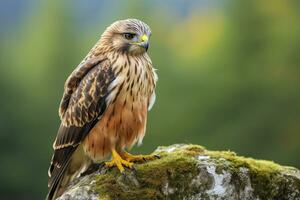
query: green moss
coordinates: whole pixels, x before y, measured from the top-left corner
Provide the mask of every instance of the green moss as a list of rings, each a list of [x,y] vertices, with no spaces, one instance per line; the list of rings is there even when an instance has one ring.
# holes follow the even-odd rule
[[[231,162],[236,167],[246,167],[250,169],[251,171],[255,171],[261,173],[266,173],[281,172],[286,171],[286,167],[283,167],[271,161],[260,160],[256,160],[251,158],[246,158],[241,156],[237,156],[236,153],[229,151],[206,151],[204,154],[211,156],[213,158],[223,158]]]
[[[175,192],[176,188],[182,188],[182,185],[188,185],[192,178],[199,173],[199,171],[196,166],[197,162],[193,157],[204,150],[200,147],[196,145],[182,151],[176,151],[169,153],[164,151],[158,152],[161,158],[148,162],[140,164],[136,164],[134,172],[128,170],[125,175],[120,174],[115,168],[104,174],[97,176],[95,185],[93,189],[99,194],[100,199],[124,199],[128,200],[143,199],[164,199],[165,194],[164,187],[170,183],[169,187],[174,189],[174,193],[179,191]],[[134,185],[134,181],[127,180],[131,173],[135,173],[135,177],[138,181],[138,186]],[[181,194],[182,196],[186,193],[192,193],[195,191],[191,191],[187,188],[186,192]],[[181,198],[179,197],[177,193],[177,198]]]
[[[197,158],[200,156],[209,156],[208,160],[202,162],[208,162],[204,166],[210,165],[211,162],[216,168],[216,173],[220,175],[224,171],[231,173],[231,184],[235,185],[237,191],[242,191],[248,183],[243,183],[241,176],[245,172],[241,172],[241,168],[247,168],[247,169],[255,195],[261,199],[286,199],[286,192],[294,192],[282,177],[283,172],[287,172],[291,169],[281,166],[271,161],[259,160],[237,156],[234,152],[228,151],[207,151],[204,147],[196,145],[174,145],[169,147],[161,147],[153,153],[159,154],[162,158],[140,164],[135,164],[135,170],[126,170],[126,174],[120,174],[116,168],[109,170],[104,174],[96,175],[96,181],[93,188],[99,195],[99,199],[112,200],[117,199],[121,200],[152,199],[179,199],[196,194],[202,193],[206,195],[205,191],[209,190],[212,186],[213,182],[211,175],[207,174],[205,168],[200,169],[199,165],[202,161]],[[195,187],[191,183],[195,182],[195,177],[198,177]],[[297,178],[297,187],[300,188],[300,182]],[[200,196],[205,199],[208,196]]]
[[[263,199],[273,199],[275,198],[284,199],[278,192],[278,186],[287,185],[282,182],[285,181],[282,177],[281,173],[285,173],[289,171],[288,167],[281,166],[271,161],[261,160],[257,160],[250,158],[246,158],[241,156],[237,156],[236,153],[229,151],[207,151],[203,154],[208,155],[212,158],[224,159],[230,162],[230,165],[222,165],[224,168],[228,167],[232,174],[237,174],[240,167],[244,167],[249,169],[249,173],[251,181],[252,188],[253,188],[256,195]],[[288,194],[282,194],[286,196]]]

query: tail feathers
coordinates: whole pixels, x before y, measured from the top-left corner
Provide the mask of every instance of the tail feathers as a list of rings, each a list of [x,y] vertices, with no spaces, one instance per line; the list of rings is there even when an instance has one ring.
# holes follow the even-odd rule
[[[70,160],[73,153],[76,148],[74,147],[69,147],[62,149],[56,150],[52,159],[51,165],[48,172],[49,174],[49,179],[48,186],[49,188],[48,193],[45,200],[55,200],[57,197],[57,193],[60,188],[63,179],[66,171],[69,165]],[[58,160],[63,161],[60,159],[56,159],[60,157],[64,157],[63,162],[56,162],[56,160]]]
[[[49,189],[49,191],[47,195],[45,200],[55,200],[57,196],[57,192],[59,188],[60,182],[61,184],[61,179],[56,181],[55,182]]]
[[[66,184],[62,182],[62,181],[68,168],[68,166],[73,154],[83,139],[89,132],[98,120],[95,120],[88,123],[82,127],[77,127],[73,126],[67,127],[63,125],[60,126],[54,146],[55,151],[54,152],[49,170],[48,172],[49,176],[49,181],[48,183],[49,191],[47,195],[46,200],[54,200],[58,196],[57,191],[59,191],[61,184]]]

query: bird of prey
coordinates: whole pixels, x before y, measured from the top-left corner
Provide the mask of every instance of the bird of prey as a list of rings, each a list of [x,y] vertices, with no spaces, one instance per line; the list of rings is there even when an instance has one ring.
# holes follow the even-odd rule
[[[116,166],[122,173],[125,167],[131,168],[134,161],[154,159],[154,155],[133,155],[127,152],[136,142],[141,143],[145,133],[148,109],[150,110],[155,100],[155,89],[157,77],[150,58],[147,53],[151,31],[147,24],[137,19],[127,19],[114,22],[104,31],[99,40],[84,59],[75,69],[68,78],[65,83],[63,96],[59,108],[61,123],[53,146],[54,152],[48,172],[49,176],[47,200],[55,199],[61,195],[68,183],[87,169],[93,163],[98,163],[107,157],[111,156],[112,160],[105,163],[109,167]]]

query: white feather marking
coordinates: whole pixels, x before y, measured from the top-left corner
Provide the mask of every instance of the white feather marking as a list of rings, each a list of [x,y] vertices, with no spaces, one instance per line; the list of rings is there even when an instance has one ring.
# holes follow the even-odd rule
[[[137,146],[143,145],[142,144],[142,142],[145,134],[145,130],[144,129],[142,134],[141,132],[141,134],[138,138]]]
[[[155,71],[157,71],[157,69],[153,68],[152,70],[154,77],[154,82],[156,83],[158,79],[158,76]]]
[[[108,88],[109,94],[106,99],[106,104],[109,105],[110,103],[115,97],[117,93],[118,89],[119,88],[114,86],[120,85],[122,85],[120,84],[124,81],[124,77],[122,76],[118,76],[109,86]],[[111,89],[116,88],[113,90]]]
[[[148,110],[149,112],[152,108],[154,104],[156,99],[156,95],[155,92],[153,92],[149,100]]]

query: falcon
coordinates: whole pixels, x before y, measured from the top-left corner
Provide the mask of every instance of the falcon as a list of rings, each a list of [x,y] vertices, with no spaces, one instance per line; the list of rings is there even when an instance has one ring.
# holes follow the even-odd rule
[[[98,163],[111,156],[112,160],[105,163],[107,167],[117,167],[120,172],[124,172],[124,167],[131,168],[135,161],[155,159],[155,155],[133,155],[127,152],[135,143],[141,143],[145,134],[147,117],[147,113],[151,108],[155,100],[155,89],[157,77],[150,58],[147,53],[151,31],[147,24],[137,19],[127,19],[114,22],[104,32],[99,40],[84,59],[74,70],[65,82],[64,91],[59,109],[61,123],[53,146],[54,152],[48,173],[49,177],[48,185],[49,189],[46,200],[53,200],[60,196],[70,181],[88,169],[91,164]]]

